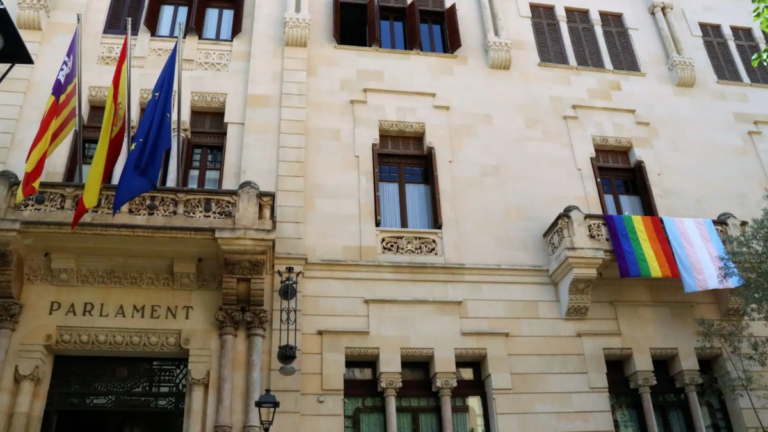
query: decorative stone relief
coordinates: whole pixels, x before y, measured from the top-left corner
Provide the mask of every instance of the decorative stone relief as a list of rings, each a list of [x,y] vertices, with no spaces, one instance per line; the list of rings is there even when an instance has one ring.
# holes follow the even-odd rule
[[[381,239],[381,248],[380,253],[387,255],[407,255],[430,256],[439,256],[437,240],[429,237],[405,236],[386,236]]]
[[[197,288],[197,274],[194,272],[174,272],[174,288],[181,290],[193,290]]]
[[[571,282],[569,288],[569,298],[568,307],[566,311],[566,318],[587,318],[591,302],[591,290],[594,280],[585,278],[584,279],[574,278]]]
[[[52,212],[61,211],[65,209],[66,198],[64,194],[50,191],[39,191],[39,193],[28,197],[24,199],[18,204],[14,203],[16,209],[21,211],[38,212]],[[18,188],[16,186],[12,192],[12,196],[15,196]]]
[[[257,277],[264,274],[265,266],[265,258],[258,257],[224,256],[224,271],[226,275],[231,276]]]
[[[496,39],[491,40],[487,40],[485,46],[485,50],[487,54],[489,66],[492,69],[507,70],[511,69],[512,61],[512,57],[511,53],[512,49],[512,41]]]
[[[379,377],[378,386],[380,391],[384,391],[385,395],[390,394],[395,394],[402,386],[402,378],[399,376],[385,376],[383,375]]]
[[[633,143],[632,138],[627,138],[604,136],[592,136],[593,144],[596,148],[601,148],[599,147],[610,149],[625,150],[632,147]]]
[[[310,18],[311,17],[293,14],[286,14],[284,19],[285,31],[285,46],[290,47],[306,47],[308,42],[310,26]]]
[[[101,65],[112,66],[116,66],[119,58],[119,56],[122,46],[121,44],[102,44],[100,49],[100,53],[97,59],[97,64]]]
[[[450,392],[452,389],[457,387],[457,379],[454,375],[449,377],[445,376],[435,376],[432,383],[433,391],[439,391],[442,395],[445,391]]]
[[[647,371],[639,371],[632,374],[629,378],[631,388],[636,389],[648,391],[650,390],[650,387],[655,386],[657,383],[655,376],[653,372]]]
[[[267,310],[263,309],[253,309],[255,310],[248,311],[243,314],[243,318],[246,323],[248,329],[265,329],[268,322],[270,318]]]
[[[487,356],[487,352],[486,348],[454,348],[455,357],[460,358],[470,358],[485,357]]]
[[[186,201],[184,209],[184,215],[188,217],[200,219],[231,219],[235,217],[235,200],[206,198],[194,198]]]
[[[416,357],[434,357],[434,349],[430,348],[401,348],[400,353],[401,351],[401,356]]]
[[[123,287],[157,289],[184,289],[217,290],[221,285],[221,275],[214,273],[197,274],[194,279],[190,280],[189,285],[185,285],[174,275],[168,273],[145,270],[132,270],[128,271],[98,268],[72,269],[49,269],[30,265],[25,268],[25,282],[37,285],[67,285],[113,287]]]
[[[618,360],[628,358],[632,356],[632,348],[604,348],[603,350],[605,358],[609,360]]]
[[[129,202],[127,212],[132,215],[139,216],[157,216],[166,217],[177,215],[178,201],[175,196],[148,194],[140,196]]]
[[[215,314],[215,320],[219,323],[219,327],[222,332],[226,332],[229,331],[234,333],[237,329],[239,325],[239,321],[243,319],[243,313],[238,310],[221,307]]]
[[[381,132],[390,133],[395,132],[404,133],[408,133],[416,135],[423,135],[425,132],[425,123],[417,122],[388,121],[387,121],[379,121],[379,129]]]
[[[149,51],[149,56],[152,57],[169,57],[173,49],[173,47],[154,47],[150,46]]]
[[[554,229],[551,230],[545,238],[545,240],[549,248],[550,255],[554,255],[560,247],[565,239],[565,235],[567,231],[568,223],[568,218],[564,216],[559,218],[556,225]]]
[[[19,322],[19,317],[23,309],[22,304],[14,300],[5,300],[0,302],[0,329],[6,329],[15,330],[15,325]]]
[[[181,124],[181,130],[182,136],[188,139],[191,137],[191,133],[190,128],[188,121],[182,119]],[[173,121],[172,124],[172,135],[176,136],[178,128],[177,125],[178,121]]]
[[[678,348],[650,348],[650,353],[651,357],[655,360],[664,360],[672,358],[678,355]]]
[[[88,92],[88,101],[90,106],[104,106],[108,97],[109,91],[109,87],[104,87],[90,86]]]
[[[218,72],[228,72],[230,62],[231,54],[230,52],[198,50],[198,57],[194,66],[196,70],[200,70]]]
[[[227,94],[216,93],[191,92],[191,106],[197,108],[215,108],[220,109],[223,111],[226,105],[227,98]]]
[[[19,29],[26,30],[43,30],[43,16],[47,19],[50,14],[50,6],[48,0],[18,0],[18,13],[16,19],[16,24]]]
[[[191,371],[189,372],[188,379],[188,383],[190,386],[199,385],[206,386],[209,384],[210,374],[210,370],[205,372],[207,373],[202,377],[200,378],[194,378],[194,377]]]
[[[56,336],[49,334],[45,337],[45,344],[53,344],[54,349],[66,349],[111,351],[172,352],[183,351],[190,341],[181,338],[181,330],[134,330],[81,327],[58,327]]]
[[[41,382],[41,378],[39,366],[35,366],[33,370],[28,374],[22,374],[19,369],[19,366],[17,365],[14,373],[14,377],[17,382],[28,381],[35,383]]]
[[[694,59],[681,57],[671,57],[666,64],[672,76],[674,85],[680,87],[690,88],[694,86],[696,81],[695,66]]]
[[[591,240],[605,242],[609,242],[609,232],[606,224],[604,220],[600,221],[591,221],[587,222],[588,236]]]
[[[380,353],[380,348],[357,348],[345,347],[345,357],[378,357]]]
[[[703,360],[708,359],[712,359],[722,355],[722,348],[718,347],[696,347],[695,352],[698,358]]]
[[[686,390],[692,390],[688,388],[691,387],[695,390],[695,387],[703,383],[703,381],[698,371],[683,371],[678,373],[674,375],[676,387],[681,388],[686,388]]]

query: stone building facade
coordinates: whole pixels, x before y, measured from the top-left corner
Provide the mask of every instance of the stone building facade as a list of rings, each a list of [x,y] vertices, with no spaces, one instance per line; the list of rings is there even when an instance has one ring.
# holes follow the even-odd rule
[[[768,70],[748,65],[749,54],[765,46],[765,36],[752,21],[749,1],[515,0],[3,0],[37,64],[16,67],[0,85],[0,303],[0,432],[95,430],[255,432],[261,427],[253,401],[268,387],[281,403],[272,431],[374,432],[661,431],[748,431],[768,421],[768,409],[722,395],[701,379],[729,373],[723,352],[699,344],[696,319],[739,319],[740,305],[727,290],[686,294],[677,279],[620,279],[602,214],[615,212],[713,219],[719,232],[738,233],[764,204],[760,198],[767,185]],[[132,122],[137,122],[173,43],[173,22],[185,21],[180,127],[187,157],[180,172],[169,162],[162,177],[165,187],[131,202],[112,218],[113,185],[105,187],[100,204],[73,231],[68,227],[82,186],[74,182],[70,139],[49,158],[39,194],[16,205],[15,192],[56,72],[75,27],[75,13],[83,13],[83,105],[87,126],[96,130],[122,39],[124,17],[134,16]],[[276,357],[281,338],[280,270],[299,270],[296,374],[284,376]]]

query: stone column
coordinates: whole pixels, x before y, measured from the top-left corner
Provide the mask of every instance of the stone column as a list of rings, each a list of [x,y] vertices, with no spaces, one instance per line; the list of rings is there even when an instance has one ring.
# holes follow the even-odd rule
[[[451,395],[452,389],[457,386],[457,379],[455,373],[437,373],[433,380],[433,391],[438,391],[441,408],[442,430],[444,432],[453,432]]]
[[[19,318],[22,308],[22,304],[14,300],[4,300],[0,302],[0,374],[4,370],[4,366],[11,337]]]
[[[566,52],[567,58],[567,64],[572,64],[573,66],[577,66],[577,64],[568,29],[567,22],[567,17],[564,13],[562,14],[558,14],[557,17],[560,26],[560,30],[563,40]],[[570,62],[573,61],[573,63]]]
[[[35,385],[41,380],[39,366],[35,366],[30,373],[24,374],[20,371],[20,367],[17,365],[15,371],[15,379],[18,383],[18,390],[15,398],[15,402],[10,425],[9,432],[25,432],[28,420]]]
[[[685,56],[684,48],[681,41],[680,36],[676,23],[672,14],[673,8],[673,4],[669,3],[663,3],[663,10],[664,16],[670,32],[676,51],[679,56]]]
[[[188,432],[203,432],[204,430],[203,415],[205,411],[205,405],[204,401],[205,393],[205,388],[209,383],[210,371],[207,371],[202,378],[194,378],[191,369],[190,371],[188,383],[191,390],[190,413],[190,419]]]
[[[495,26],[496,32],[496,36],[501,39],[506,39],[506,32],[503,17],[503,11],[500,0],[491,0],[491,6],[493,10],[493,15]]]
[[[702,383],[702,380],[698,371],[682,371],[675,375],[675,383],[678,388],[684,388],[689,405],[694,425],[695,432],[706,432],[702,414],[697,395],[696,386]]]
[[[658,432],[658,428],[656,422],[650,394],[650,387],[654,386],[657,383],[653,372],[647,371],[639,371],[632,374],[629,378],[631,388],[638,389],[641,397],[644,414],[648,432]]]
[[[261,377],[263,353],[263,342],[265,334],[265,328],[269,320],[269,316],[267,311],[263,309],[258,309],[244,313],[244,319],[247,323],[249,346],[248,368],[247,375],[246,420],[243,432],[257,432],[261,429],[258,410],[255,406],[255,402],[259,397],[261,393]]]
[[[220,332],[220,343],[218,385],[217,411],[214,426],[214,432],[231,432],[231,408],[234,362],[235,340],[239,322],[243,318],[242,313],[238,310],[221,308],[216,312],[215,319],[219,322]]]
[[[386,432],[398,432],[397,425],[396,400],[397,392],[402,386],[402,379],[400,373],[394,372],[396,373],[381,373],[379,377],[379,391],[383,391],[385,400]]]
[[[487,40],[492,40],[495,36],[494,26],[492,14],[490,10],[489,0],[480,0],[480,3],[483,21],[485,27]]]
[[[655,18],[661,34],[662,39],[666,48],[669,58],[674,57],[678,55],[675,46],[662,10],[664,5],[662,2],[653,2],[649,9]]]

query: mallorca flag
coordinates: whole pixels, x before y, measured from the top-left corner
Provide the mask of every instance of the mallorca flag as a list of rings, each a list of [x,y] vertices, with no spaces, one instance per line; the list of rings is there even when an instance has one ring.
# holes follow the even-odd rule
[[[77,122],[76,116],[77,90],[77,70],[76,45],[79,34],[76,30],[57,76],[42,119],[26,160],[26,166],[24,176],[17,195],[17,202],[21,202],[25,198],[37,193],[47,158],[51,155],[63,140],[73,129]]]
[[[101,130],[98,143],[85,185],[83,194],[78,202],[72,225],[73,229],[82,217],[92,208],[98,204],[102,186],[106,182],[111,178],[112,172],[122,149],[125,138],[125,115],[127,91],[127,72],[126,65],[127,45],[128,41],[126,35],[118,60],[115,72],[106,102]]]

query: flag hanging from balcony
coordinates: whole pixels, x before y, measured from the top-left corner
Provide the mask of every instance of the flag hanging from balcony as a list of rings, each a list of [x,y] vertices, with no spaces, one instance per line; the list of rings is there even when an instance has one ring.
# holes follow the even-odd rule
[[[685,292],[697,292],[702,290],[732,288],[739,286],[741,282],[740,278],[736,276],[728,280],[721,280],[720,274],[721,262],[720,257],[726,254],[724,246],[711,220],[663,217],[663,222],[678,265]]]
[[[97,146],[85,184],[84,191],[78,202],[72,224],[73,229],[83,216],[92,208],[98,205],[101,192],[102,185],[110,179],[115,165],[123,147],[125,136],[125,114],[127,91],[127,71],[126,67],[127,45],[128,41],[126,36],[119,55],[111,86],[107,97],[102,125]]]
[[[609,232],[620,273],[621,278],[636,277],[648,277],[652,278],[673,277],[679,277],[679,271],[668,241],[661,224],[661,220],[657,217],[620,215],[605,215],[605,219]]]
[[[79,62],[76,49],[78,34],[76,29],[62,64],[57,73],[53,88],[48,100],[38,131],[33,141],[26,160],[25,172],[17,196],[17,202],[21,202],[24,198],[36,194],[39,186],[47,159],[74,128],[77,122],[76,114],[77,94],[77,62]]]

